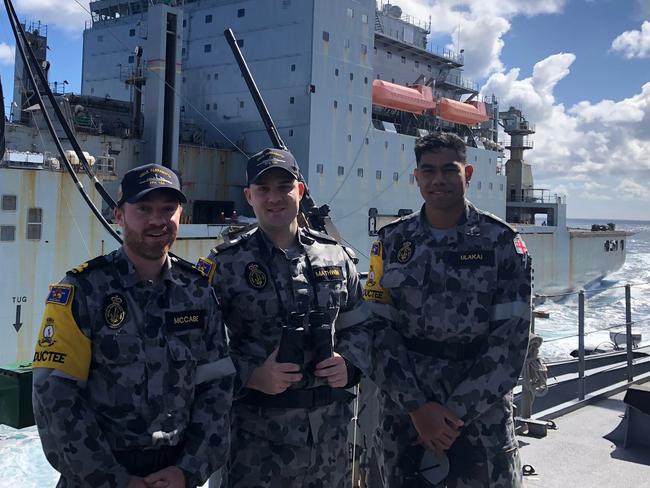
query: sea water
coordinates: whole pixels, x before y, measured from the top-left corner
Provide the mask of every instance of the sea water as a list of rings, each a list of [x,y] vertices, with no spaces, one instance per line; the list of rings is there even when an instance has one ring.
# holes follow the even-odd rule
[[[614,221],[617,229],[636,233],[627,238],[627,255],[625,264],[621,269],[585,290],[585,347],[612,348],[609,329],[625,330],[625,284],[631,284],[631,308],[634,333],[642,333],[642,343],[650,343],[650,221]],[[541,350],[542,356],[548,361],[563,359],[570,359],[569,353],[578,348],[578,293],[536,304],[536,309],[542,310],[550,314],[548,319],[535,318],[535,332],[545,338]],[[606,224],[606,221],[567,219],[568,227],[591,228],[591,224]]]

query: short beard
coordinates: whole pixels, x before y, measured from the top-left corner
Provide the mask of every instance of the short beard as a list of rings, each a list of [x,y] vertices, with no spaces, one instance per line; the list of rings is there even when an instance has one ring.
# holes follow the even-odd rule
[[[176,233],[170,233],[168,241],[165,244],[153,246],[145,244],[139,235],[131,229],[125,220],[123,229],[124,235],[124,245],[130,249],[133,253],[142,258],[149,260],[157,261],[167,255],[173,244],[176,238]]]

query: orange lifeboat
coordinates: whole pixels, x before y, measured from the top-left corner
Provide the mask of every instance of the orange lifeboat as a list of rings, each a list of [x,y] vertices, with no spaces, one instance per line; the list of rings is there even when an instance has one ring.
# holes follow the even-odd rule
[[[438,107],[438,116],[442,119],[452,122],[468,125],[472,125],[489,120],[486,108],[485,103],[476,101],[466,103],[447,98],[441,98]]]
[[[416,85],[413,87],[408,87],[380,80],[373,80],[372,103],[383,107],[418,114],[422,114],[426,111],[435,109],[436,105],[431,87],[422,85]]]

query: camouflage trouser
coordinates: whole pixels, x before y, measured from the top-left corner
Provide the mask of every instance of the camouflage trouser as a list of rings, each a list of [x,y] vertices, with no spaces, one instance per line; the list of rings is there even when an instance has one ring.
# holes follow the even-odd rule
[[[505,437],[513,441],[505,445],[501,442],[490,441],[497,429],[513,429],[513,425],[503,426],[488,426],[476,422],[464,428],[462,433],[447,453],[450,469],[446,481],[437,487],[456,488],[521,488],[523,484],[520,458],[514,435],[514,430],[505,433]],[[402,468],[404,454],[409,446],[416,442],[417,434],[408,415],[384,409],[380,415],[381,420],[373,440],[373,458],[378,464],[384,488],[407,488],[404,484],[405,473]]]
[[[316,444],[312,442],[308,445],[301,447],[284,444],[277,444],[248,432],[238,429],[232,432],[232,440],[228,479],[221,487],[238,488],[335,488],[350,486],[349,459],[347,440],[347,429],[339,427],[341,435],[335,435],[328,441]]]

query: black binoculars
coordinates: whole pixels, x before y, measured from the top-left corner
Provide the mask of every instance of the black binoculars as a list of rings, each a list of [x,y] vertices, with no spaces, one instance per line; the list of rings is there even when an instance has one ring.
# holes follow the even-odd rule
[[[305,349],[311,349],[313,353],[313,365],[317,364],[333,355],[332,338],[332,327],[328,319],[328,314],[323,311],[316,310],[305,314],[293,312],[289,314],[288,324],[283,326],[277,358],[277,362],[304,365],[305,359]],[[307,327],[304,326],[306,317],[308,321]]]

